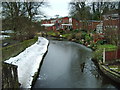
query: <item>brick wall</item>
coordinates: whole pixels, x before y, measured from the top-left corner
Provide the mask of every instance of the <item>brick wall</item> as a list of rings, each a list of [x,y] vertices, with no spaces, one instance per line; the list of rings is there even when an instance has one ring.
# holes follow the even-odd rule
[[[101,23],[99,22],[91,22],[88,26],[88,30],[95,30],[97,25]]]

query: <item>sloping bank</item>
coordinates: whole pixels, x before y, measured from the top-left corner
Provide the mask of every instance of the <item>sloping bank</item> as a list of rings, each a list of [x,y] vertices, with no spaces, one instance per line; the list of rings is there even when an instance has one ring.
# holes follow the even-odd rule
[[[12,64],[12,65],[16,65],[18,67],[17,71],[18,69],[18,80],[21,85],[21,88],[31,88],[32,82],[34,78],[33,78],[36,72],[38,72],[39,66],[45,53],[46,53],[49,41],[46,39],[42,37],[38,37],[38,41],[34,44],[27,48],[21,53],[15,57],[10,58],[10,59],[5,61],[5,63]]]

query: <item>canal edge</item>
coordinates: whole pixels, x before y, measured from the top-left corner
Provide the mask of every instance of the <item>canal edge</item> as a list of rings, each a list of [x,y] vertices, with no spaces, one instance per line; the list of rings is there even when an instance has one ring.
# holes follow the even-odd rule
[[[40,71],[41,69],[41,67],[43,63],[44,59],[48,52],[48,48],[50,43],[50,41],[49,39],[49,43],[48,43],[46,52],[45,52],[39,65],[38,71],[36,72],[35,73],[33,77],[33,80],[31,86],[31,90],[33,90],[33,86],[34,86],[36,81],[39,76]]]

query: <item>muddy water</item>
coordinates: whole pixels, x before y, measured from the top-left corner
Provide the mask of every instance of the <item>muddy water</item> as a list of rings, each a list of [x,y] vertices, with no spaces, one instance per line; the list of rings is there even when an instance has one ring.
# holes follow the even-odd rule
[[[117,89],[118,87],[108,79],[99,73],[96,67],[92,61],[91,59],[92,55],[92,50],[87,48],[82,45],[76,43],[64,41],[50,41],[50,44],[48,48],[48,52],[44,59],[39,76],[33,88],[113,88]]]

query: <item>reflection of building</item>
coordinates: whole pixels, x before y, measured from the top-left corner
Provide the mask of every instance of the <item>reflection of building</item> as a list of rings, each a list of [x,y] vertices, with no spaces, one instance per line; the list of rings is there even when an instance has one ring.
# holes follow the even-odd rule
[[[114,43],[117,43],[119,34],[119,31],[118,33],[120,26],[120,21],[119,16],[118,12],[119,14],[118,10],[113,10],[115,11],[107,12],[107,13],[103,15],[103,28],[106,38],[110,40],[111,44],[112,42],[113,44],[113,38],[115,42]]]
[[[65,17],[61,18],[57,18],[53,19],[45,20],[42,21],[42,26],[46,26],[44,27],[48,30],[61,30],[59,29],[65,30],[78,29],[80,28],[80,24],[79,21],[73,18],[68,17]]]

